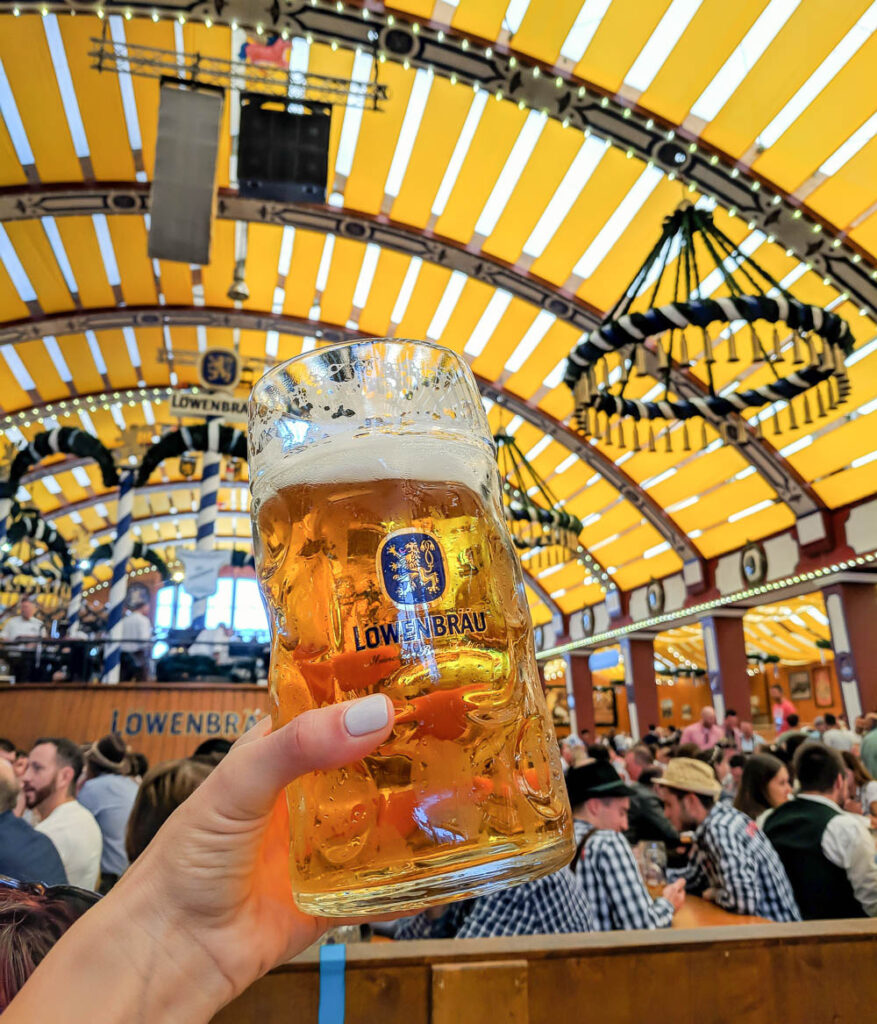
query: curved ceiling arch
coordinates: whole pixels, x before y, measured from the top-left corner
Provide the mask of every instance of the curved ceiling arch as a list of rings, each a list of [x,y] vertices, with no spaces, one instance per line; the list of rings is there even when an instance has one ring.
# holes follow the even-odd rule
[[[271,202],[240,197],[235,190],[221,189],[217,211],[219,218],[307,230],[372,244],[446,267],[524,300],[585,333],[601,322],[603,313],[569,291],[542,280],[526,270],[427,231],[419,231],[382,217],[324,206]],[[67,183],[41,188],[0,190],[0,222],[40,218],[93,215],[144,215],[150,211],[150,184],[123,184]],[[708,421],[725,435],[725,443],[736,450],[759,473],[797,518],[825,509],[824,503],[803,477],[739,414],[729,418],[736,429],[730,432],[723,429],[727,419],[711,415]],[[67,314],[0,324],[0,343],[12,344],[40,337],[41,323],[46,325],[45,333],[61,332],[63,323],[79,324],[81,314]],[[686,398],[706,396],[706,386],[692,373],[673,362],[670,381],[677,394]],[[213,326],[246,326],[256,330],[278,329],[270,314],[264,314],[264,323],[236,321],[236,311],[222,308],[215,315],[225,314]],[[299,321],[310,327],[302,332],[329,341],[341,341],[343,332],[328,325],[316,325],[310,320]],[[156,326],[156,322],[132,324],[124,319],[124,310],[105,310],[99,326]],[[656,364],[649,369],[657,381],[659,371]],[[71,326],[73,332],[84,328]]]
[[[118,328],[143,326],[154,327],[177,325],[269,330],[301,336],[319,336],[325,341],[340,342],[366,339],[370,336],[353,329],[277,314],[268,314],[255,311],[210,307],[134,306],[51,315],[0,328],[0,343],[10,340],[1,331],[14,330],[33,338],[51,334],[77,333],[111,327]],[[671,518],[623,469],[566,425],[533,403],[513,394],[498,383],[475,374],[476,380],[483,395],[504,406],[562,444],[599,474],[633,505],[670,545],[683,562],[700,562],[701,556],[697,548]],[[605,567],[585,552],[601,576],[610,581]],[[154,386],[147,383],[145,388],[130,391],[151,391]]]

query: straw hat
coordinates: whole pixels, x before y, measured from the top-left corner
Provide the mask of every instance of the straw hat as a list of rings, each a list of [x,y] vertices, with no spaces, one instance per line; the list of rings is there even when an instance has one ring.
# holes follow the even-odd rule
[[[722,787],[718,781],[712,768],[704,762],[693,758],[680,757],[672,759],[665,768],[664,773],[657,783],[659,786],[709,796],[718,796],[721,792]]]

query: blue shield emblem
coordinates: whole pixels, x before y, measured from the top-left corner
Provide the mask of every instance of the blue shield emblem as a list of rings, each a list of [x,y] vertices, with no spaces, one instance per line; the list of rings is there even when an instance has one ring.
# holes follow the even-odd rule
[[[390,599],[397,605],[413,605],[430,603],[440,598],[446,589],[446,572],[441,548],[437,539],[428,533],[411,531],[394,534],[382,543],[378,557],[378,567],[385,591]]]

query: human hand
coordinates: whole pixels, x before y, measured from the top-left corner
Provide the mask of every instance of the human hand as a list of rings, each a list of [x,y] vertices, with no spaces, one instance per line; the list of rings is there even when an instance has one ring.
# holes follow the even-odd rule
[[[861,802],[851,799],[847,799],[844,804],[844,810],[851,813],[858,814],[862,814],[863,810]]]
[[[61,939],[7,1010],[11,1024],[41,1018],[57,1004],[66,1024],[81,1020],[71,1008],[81,1002],[84,1022],[93,1014],[93,992],[103,991],[102,1021],[108,1024],[134,1019],[193,1022],[207,1019],[264,973],[307,947],[339,919],[327,921],[300,912],[293,903],[288,875],[289,833],[284,787],[295,778],[314,769],[332,769],[360,760],[387,738],[393,723],[392,703],[380,694],[306,713],[272,733],[267,719],[246,733],[200,787],[170,817],[150,844],[110,893]]]
[[[714,902],[715,891],[711,888],[707,888],[701,893],[701,897],[705,900],[710,902]]]
[[[685,879],[678,879],[665,887],[662,891],[662,897],[666,899],[672,904],[674,911],[678,911],[684,903],[686,894],[685,891]]]

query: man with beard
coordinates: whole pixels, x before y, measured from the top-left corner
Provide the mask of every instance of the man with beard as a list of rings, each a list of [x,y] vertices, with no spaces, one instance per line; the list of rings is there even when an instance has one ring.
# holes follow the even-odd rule
[[[31,811],[36,829],[49,837],[58,851],[70,884],[89,889],[97,889],[102,847],[101,831],[92,814],[75,799],[75,783],[82,770],[83,762],[79,747],[67,738],[42,738],[37,740],[30,753],[23,781],[27,807]]]

